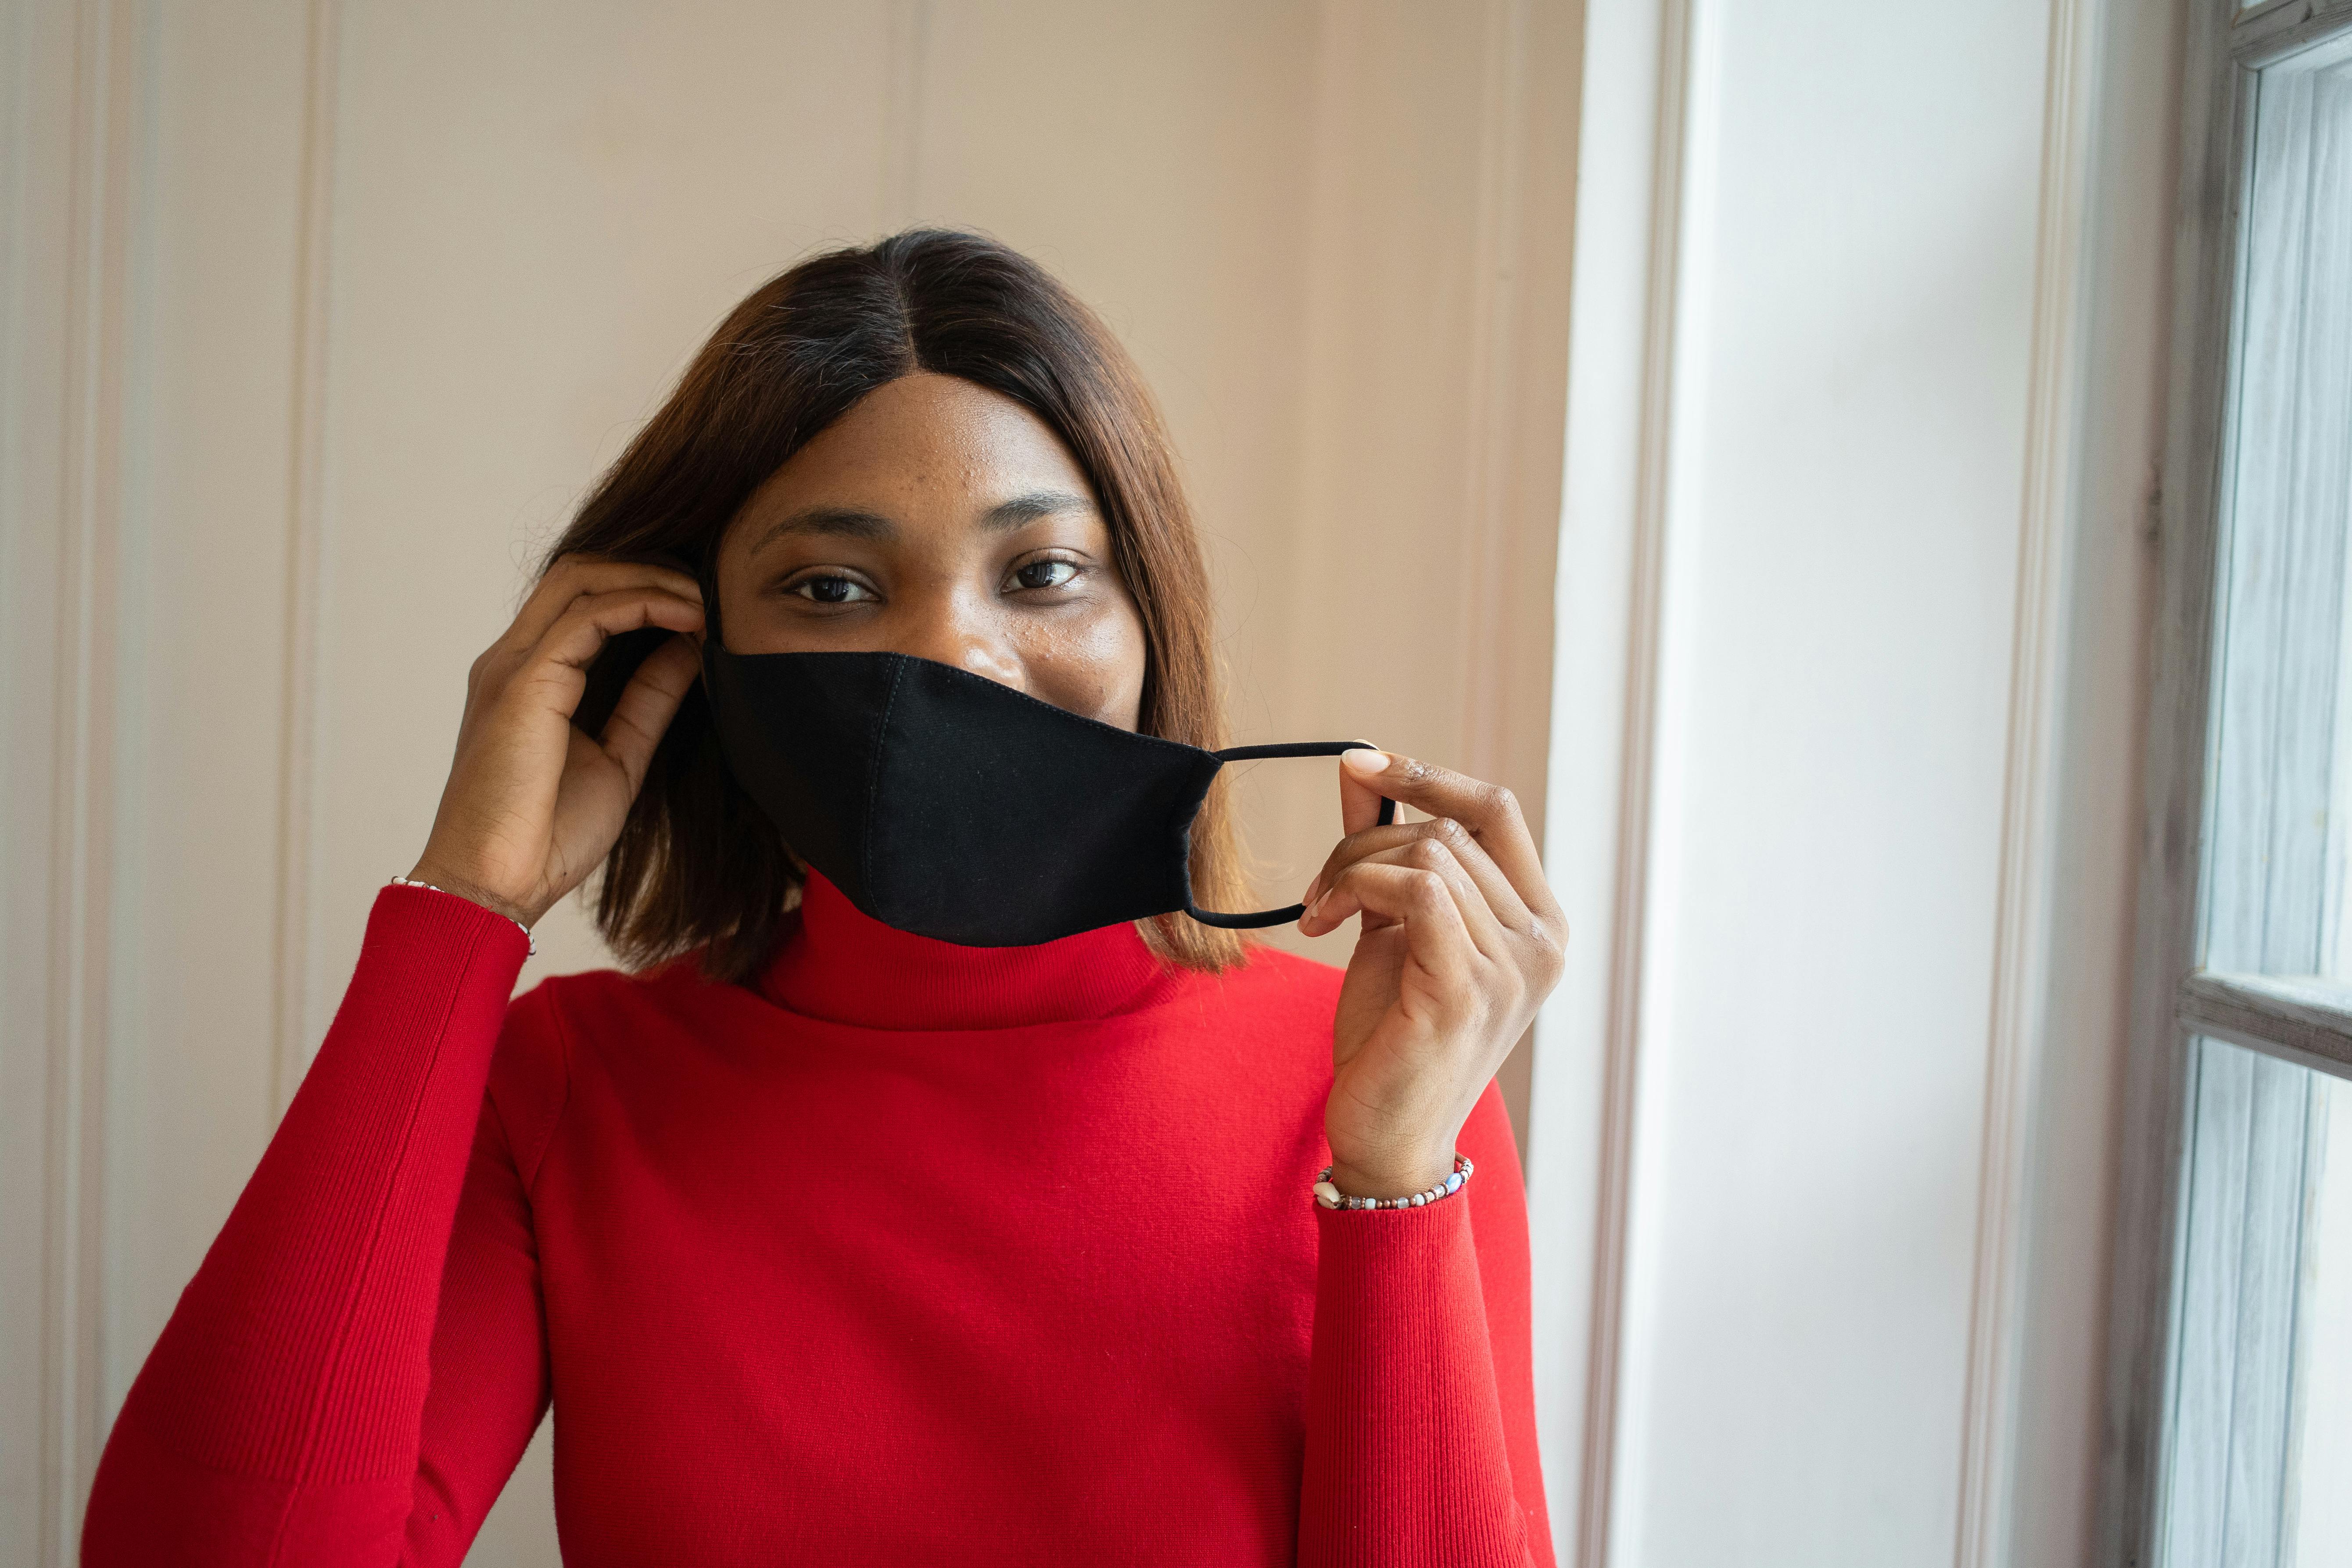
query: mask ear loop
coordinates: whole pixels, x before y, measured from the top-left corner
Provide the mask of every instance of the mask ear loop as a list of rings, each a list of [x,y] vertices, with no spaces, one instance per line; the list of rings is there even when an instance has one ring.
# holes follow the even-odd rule
[[[1295,742],[1229,748],[1213,753],[1221,763],[1265,759],[1335,756],[1354,749],[1378,749],[1362,741]],[[1306,905],[1299,903],[1278,909],[1243,913],[1204,911],[1191,902],[1189,895],[1184,912],[1201,924],[1225,929],[1257,929],[1293,922],[1303,916]],[[1392,826],[1397,808],[1394,800],[1381,796],[1378,826]]]

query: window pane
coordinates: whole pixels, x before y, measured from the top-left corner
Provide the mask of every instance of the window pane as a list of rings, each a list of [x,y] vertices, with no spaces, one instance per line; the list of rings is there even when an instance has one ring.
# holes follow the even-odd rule
[[[2179,1288],[2166,1556],[2171,1568],[2276,1563],[2291,1521],[2284,1510],[2292,1463],[2299,1272],[2315,1088],[2330,1080],[2302,1068],[2210,1037],[2192,1043],[2194,1128],[2184,1189],[2186,1223]]]
[[[2265,68],[2255,82],[2251,154],[2242,191],[2230,406],[2224,419],[2212,773],[2202,872],[2201,967],[2275,976],[2352,978],[2352,933],[2342,913],[2352,848],[2352,620],[2347,610],[2347,544],[2352,542],[2352,45],[2343,38]],[[2327,1145],[2352,1085],[2285,1060],[2209,1037],[2192,1041],[2163,1560],[2168,1568],[2352,1562],[2352,1372],[2344,1332],[2315,1333],[2318,1315],[2352,1306],[2352,1201],[2328,1185]],[[2337,1141],[2342,1166],[2352,1167],[2352,1141]]]
[[[2352,1083],[2210,1037],[2192,1042],[2197,1130],[2189,1165],[2167,1563],[2170,1564],[2352,1563],[2352,1336],[2343,1330],[2352,1320]]]
[[[2245,203],[2234,393],[2225,470],[2227,521],[2213,815],[2208,849],[2204,968],[2277,974],[2352,974],[2352,931],[2338,916],[2352,838],[2352,723],[2340,722],[2352,683],[2345,679],[2347,530],[2352,530],[2352,57],[2339,45],[2266,68],[2257,83],[2253,153]]]
[[[2352,1333],[2346,1330],[2352,1322],[2352,1084],[2323,1078],[2315,1080],[2315,1092],[2322,1101],[2314,1118],[2301,1296],[2299,1405],[2294,1426],[2299,1452],[2293,1468],[2294,1563],[2308,1565],[2352,1563]]]

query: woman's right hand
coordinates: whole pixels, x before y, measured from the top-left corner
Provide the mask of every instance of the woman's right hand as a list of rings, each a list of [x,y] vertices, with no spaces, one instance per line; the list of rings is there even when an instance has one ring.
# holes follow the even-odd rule
[[[599,742],[570,722],[586,688],[586,668],[611,637],[653,626],[698,635],[704,624],[701,591],[692,577],[665,567],[575,553],[560,559],[541,579],[507,632],[473,663],[452,769],[424,854],[409,875],[530,926],[603,861],[621,830],[656,747],[698,672],[698,636],[672,637],[643,663],[625,689]]]

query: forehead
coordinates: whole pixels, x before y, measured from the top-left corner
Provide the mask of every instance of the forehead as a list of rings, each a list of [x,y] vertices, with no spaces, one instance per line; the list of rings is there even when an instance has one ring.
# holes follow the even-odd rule
[[[925,372],[904,376],[870,393],[797,453],[761,486],[747,511],[764,512],[823,502],[920,511],[941,506],[991,505],[1013,494],[1048,488],[1093,496],[1080,466],[1055,431],[1034,413],[1007,396],[962,379]]]

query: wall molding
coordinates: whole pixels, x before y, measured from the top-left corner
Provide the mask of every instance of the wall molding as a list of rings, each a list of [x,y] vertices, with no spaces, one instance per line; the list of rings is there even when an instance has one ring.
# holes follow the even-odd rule
[[[1518,361],[1517,262],[1522,237],[1528,0],[1491,0],[1486,10],[1486,54],[1478,161],[1480,184],[1472,251],[1472,331],[1468,368],[1469,428],[1475,433],[1465,474],[1465,548],[1475,566],[1464,574],[1465,626],[1488,633],[1474,636],[1467,658],[1465,702],[1471,715],[1464,765],[1480,779],[1507,776],[1505,737],[1508,731],[1508,675],[1517,649],[1506,589],[1516,531],[1512,512]]]
[[[1955,1560],[1959,1568],[2000,1568],[2009,1561],[2014,1439],[2021,1401],[2021,1308],[2030,1243],[2029,1173],[2032,1110],[2048,1035],[2070,574],[2071,541],[2079,507],[2085,348],[2088,331],[2086,249],[2095,142],[2102,0],[2053,0],[2050,20],[2024,465],[1986,1080]]]
[[[78,1559],[80,1517],[103,1438],[105,1084],[110,993],[116,978],[111,936],[116,763],[113,724],[126,461],[125,378],[140,134],[145,121],[138,13],[129,0],[88,0],[72,10],[70,108],[65,152],[68,235],[63,290],[56,605],[46,929],[44,1164],[39,1445],[38,1562],[68,1568]]]
[[[1685,261],[1694,194],[1696,80],[1707,0],[1657,0],[1615,15],[1609,37],[1588,38],[1587,110],[1580,133],[1580,183],[1612,185],[1591,163],[1646,132],[1647,152],[1620,155],[1611,212],[1580,209],[1576,345],[1595,380],[1586,403],[1573,393],[1568,438],[1570,467],[1583,468],[1569,526],[1580,538],[1579,570],[1612,563],[1602,593],[1622,593],[1621,646],[1585,650],[1601,668],[1568,683],[1597,704],[1615,676],[1614,775],[1587,780],[1614,797],[1594,803],[1613,817],[1612,847],[1600,865],[1555,843],[1554,861],[1580,858],[1607,878],[1598,1016],[1550,1026],[1547,1062],[1566,1060],[1576,1033],[1592,1033],[1584,1052],[1598,1080],[1591,1256],[1572,1522],[1559,1530],[1561,1561],[1588,1568],[1639,1559],[1621,1537],[1629,1464],[1631,1337],[1646,1044],[1656,1033],[1654,975],[1660,958],[1658,820],[1668,700],[1666,667],[1675,475],[1692,391],[1680,373],[1690,336]],[[1603,108],[1597,81],[1614,72],[1647,72],[1654,80],[1646,92]],[[1628,218],[1646,212],[1646,230],[1614,255],[1603,253],[1602,217]],[[1602,350],[1603,323],[1613,316],[1640,324]],[[1562,549],[1562,627],[1571,625],[1570,556]],[[1572,816],[1555,782],[1555,828],[1564,837]],[[1546,1193],[1574,1190],[1547,1173]]]
[[[272,1121],[284,1115],[313,1052],[310,999],[315,916],[312,898],[319,718],[319,623],[325,520],[335,138],[341,0],[309,0],[297,246],[283,617],[284,634],[278,761],[279,813],[273,939]]]
[[[1720,96],[1716,60],[1723,25],[1717,0],[1669,0],[1662,6],[1641,479],[1627,728],[1622,931],[1627,933],[1611,1002],[1623,1056],[1612,1063],[1611,1146],[1622,1164],[1615,1194],[1619,1238],[1612,1261],[1615,1290],[1609,1443],[1587,1447],[1608,1458],[1607,1490],[1593,1492],[1607,1531],[1592,1541],[1591,1568],[1646,1562],[1645,1513],[1634,1507],[1649,1447],[1645,1419],[1655,1405],[1644,1378],[1659,1362],[1646,1337],[1662,1318],[1655,1249],[1644,1245],[1663,1226],[1653,1211],[1665,1187],[1668,1069],[1661,1047],[1671,1038],[1676,893],[1682,886],[1681,786],[1686,776],[1687,700],[1680,656],[1694,637],[1682,585],[1690,580],[1697,539],[1684,515],[1694,489],[1690,469],[1704,447],[1705,377],[1696,358],[1710,337],[1711,276],[1694,273],[1689,258],[1712,256]]]

